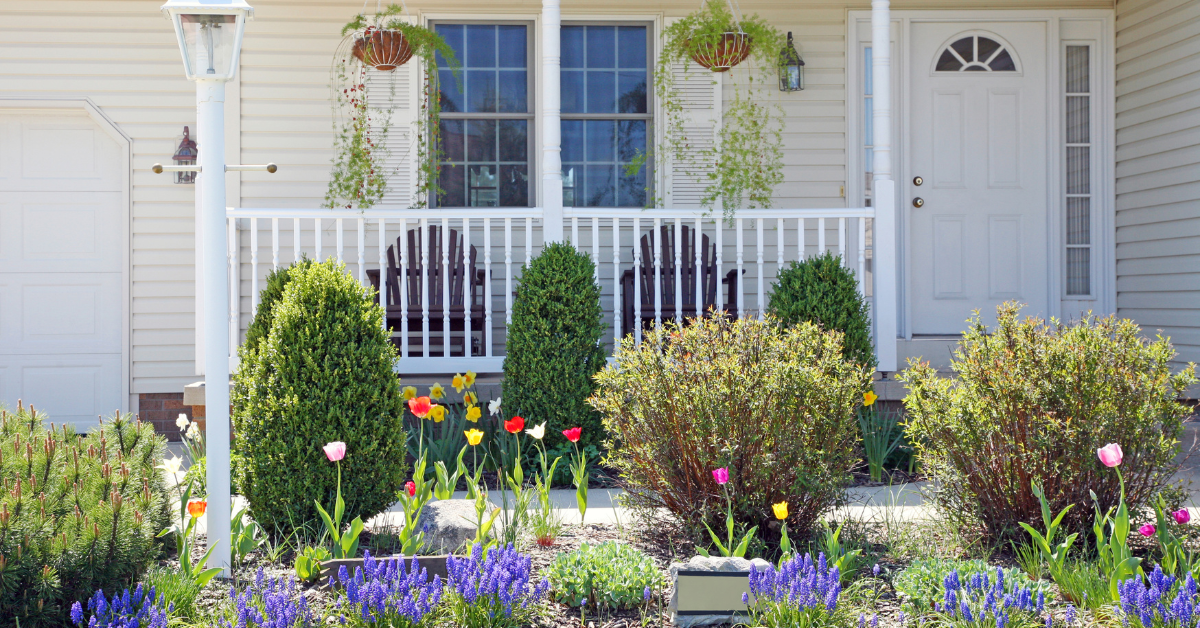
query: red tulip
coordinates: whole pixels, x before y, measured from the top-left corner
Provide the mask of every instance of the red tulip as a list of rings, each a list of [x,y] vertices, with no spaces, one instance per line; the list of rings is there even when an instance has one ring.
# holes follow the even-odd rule
[[[572,443],[576,443],[580,440],[581,436],[582,428],[580,427],[575,427],[562,431],[563,435]]]
[[[506,420],[504,423],[505,430],[511,433],[516,434],[524,430],[525,424],[525,419],[519,416],[515,416],[510,420]]]
[[[406,482],[405,487],[406,491],[410,497],[414,497],[416,490],[416,486],[414,482],[410,480],[410,481]]]
[[[432,406],[430,398],[427,395],[422,397],[417,397],[408,400],[409,409],[417,418],[424,418],[429,415]]]

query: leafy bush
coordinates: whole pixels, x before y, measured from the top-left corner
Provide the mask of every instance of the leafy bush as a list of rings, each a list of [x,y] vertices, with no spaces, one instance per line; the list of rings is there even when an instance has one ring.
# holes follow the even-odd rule
[[[1169,368],[1175,353],[1167,339],[1149,341],[1139,337],[1139,327],[1125,319],[1087,317],[1071,325],[1036,318],[1018,319],[1019,305],[1009,302],[998,307],[998,325],[991,331],[974,317],[951,361],[957,378],[940,378],[930,365],[913,360],[902,376],[910,391],[905,399],[908,431],[914,438],[925,469],[942,483],[936,499],[948,514],[978,518],[992,537],[1022,538],[1018,523],[1040,521],[1041,507],[1031,488],[1031,479],[1042,486],[1052,513],[1074,505],[1062,524],[1069,531],[1087,532],[1094,512],[1089,492],[1094,489],[1102,509],[1117,505],[1120,489],[1117,477],[1099,462],[1096,451],[1107,443],[1119,443],[1126,453],[1122,468],[1130,512],[1148,506],[1179,466],[1173,461],[1188,407],[1176,401],[1195,380],[1193,364],[1173,375]]]
[[[346,442],[348,451],[342,465],[347,521],[360,516],[365,520],[389,507],[407,474],[399,382],[392,369],[397,353],[382,328],[383,312],[364,288],[347,273],[343,264],[330,260],[293,268],[281,298],[275,306],[269,333],[256,352],[249,352],[236,373],[231,393],[236,444],[238,482],[256,521],[273,532],[318,522],[314,500],[331,504],[338,479],[337,466],[325,464],[322,445],[335,441]]]
[[[662,576],[651,558],[642,552],[626,544],[609,541],[595,546],[584,543],[575,551],[557,555],[547,571],[552,597],[555,601],[575,607],[585,606],[602,611],[635,608],[645,603],[645,589],[658,590],[663,586]]]
[[[313,264],[312,260],[305,256],[291,265],[275,269],[267,275],[265,287],[259,292],[259,303],[254,317],[247,327],[245,340],[239,348],[239,355],[244,361],[248,354],[257,351],[260,344],[267,339],[275,316],[275,307],[282,299],[285,287],[291,280],[293,271],[300,270],[306,270]]]
[[[844,265],[841,258],[828,251],[822,255],[799,262],[793,261],[790,266],[781,272],[773,285],[767,310],[785,325],[792,326],[804,321],[812,322],[823,328],[843,332],[843,355],[857,363],[875,368],[876,364],[870,329],[870,311],[865,299],[859,291],[858,281],[853,271]]]
[[[167,525],[168,513],[163,476],[154,466],[161,461],[166,441],[150,425],[123,414],[104,422],[81,439],[69,425],[47,427],[45,414],[19,404],[15,415],[0,410],[0,579],[0,617],[12,618],[25,627],[65,625],[71,601],[90,598],[97,590],[115,591],[138,577],[162,550],[155,535]]]
[[[623,478],[631,506],[647,513],[663,507],[697,540],[707,544],[706,522],[714,529],[725,530],[725,494],[712,475],[712,470],[727,466],[734,518],[744,530],[756,525],[763,531],[775,520],[771,505],[785,500],[789,505],[788,527],[795,539],[807,533],[821,514],[843,501],[849,470],[858,460],[855,448],[858,433],[854,410],[869,382],[868,369],[843,360],[839,332],[824,332],[809,322],[783,329],[774,318],[729,320],[721,317],[692,322],[682,329],[670,324],[646,333],[640,347],[627,337],[617,352],[614,363],[596,377],[599,387],[591,402],[601,412],[612,439],[609,461]]]
[[[1048,583],[1040,581],[1035,585],[1024,572],[1016,568],[1004,570],[991,566],[983,560],[918,559],[914,561],[894,578],[893,586],[904,602],[910,604],[918,612],[932,610],[935,605],[943,603],[946,595],[948,578],[954,573],[953,582],[970,582],[981,577],[987,577],[991,583],[995,583],[997,571],[1002,571],[1004,583],[1021,589],[1032,587],[1033,594],[1049,592]]]
[[[521,415],[536,424],[546,421],[546,447],[556,447],[566,443],[561,430],[583,426],[582,447],[602,442],[599,416],[586,402],[596,387],[592,376],[605,365],[606,357],[600,341],[604,331],[600,302],[600,290],[594,279],[594,265],[591,259],[563,242],[547,246],[524,270],[517,289],[507,338],[502,393],[504,411],[508,416]]]

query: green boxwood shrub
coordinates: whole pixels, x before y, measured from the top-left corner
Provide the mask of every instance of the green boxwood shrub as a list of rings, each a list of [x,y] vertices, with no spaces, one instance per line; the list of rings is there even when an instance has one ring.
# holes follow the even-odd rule
[[[712,469],[728,467],[735,520],[744,529],[756,525],[769,543],[779,541],[771,504],[788,501],[790,538],[803,538],[821,515],[844,500],[850,469],[858,463],[856,407],[870,384],[869,371],[842,358],[841,334],[806,323],[784,328],[774,318],[729,320],[719,317],[692,322],[681,330],[672,323],[646,333],[640,346],[627,337],[610,365],[597,376],[599,388],[592,400],[612,438],[607,461],[621,474],[632,507],[651,515],[662,507],[701,545],[711,543],[702,521],[725,534],[725,490],[714,481]]]
[[[275,533],[319,522],[313,499],[330,504],[336,489],[338,467],[326,460],[321,447],[331,441],[346,441],[348,451],[342,463],[342,494],[346,504],[345,521],[360,516],[365,520],[389,507],[406,478],[405,436],[398,379],[392,369],[397,353],[382,328],[383,312],[365,288],[346,272],[343,264],[330,260],[292,268],[280,298],[273,309],[273,320],[257,351],[245,351],[231,391],[238,480],[256,521]]]
[[[254,317],[247,328],[245,340],[239,348],[239,355],[242,360],[246,359],[248,353],[257,351],[260,345],[268,336],[275,313],[275,307],[282,298],[285,287],[291,279],[293,270],[306,269],[312,264],[312,260],[306,256],[289,266],[281,267],[270,272],[267,277],[265,286],[259,295],[259,304]]]
[[[556,243],[547,246],[523,271],[517,290],[507,337],[502,388],[503,410],[508,417],[519,414],[533,424],[547,423],[545,443],[550,448],[566,443],[561,431],[573,427],[584,428],[580,446],[597,445],[603,441],[599,416],[586,402],[596,387],[592,376],[605,365],[606,355],[600,341],[604,331],[600,302],[600,290],[594,279],[594,266],[589,257],[578,252],[570,244]]]
[[[595,546],[584,543],[575,551],[558,554],[547,570],[547,578],[551,586],[551,596],[555,601],[574,607],[587,606],[590,610],[607,611],[635,608],[645,604],[644,592],[647,587],[653,592],[660,592],[664,584],[662,574],[648,555],[627,544],[609,541]]]
[[[1071,505],[1063,526],[1089,535],[1094,511],[1089,491],[1094,491],[1103,510],[1115,505],[1119,497],[1118,475],[1100,463],[1096,450],[1111,442],[1123,447],[1126,494],[1131,513],[1149,505],[1179,467],[1175,459],[1184,419],[1191,410],[1177,400],[1196,381],[1193,364],[1172,375],[1170,363],[1176,354],[1167,339],[1144,340],[1137,325],[1126,319],[1086,317],[1072,325],[1031,317],[1020,320],[1018,303],[1005,303],[998,307],[996,328],[988,329],[976,315],[952,358],[953,378],[940,377],[930,365],[914,359],[901,377],[910,389],[905,400],[908,432],[914,437],[923,468],[939,481],[937,503],[967,526],[981,522],[991,537],[1025,539],[1019,521],[1041,526],[1041,510],[1030,481],[1040,482],[1054,514]]]
[[[842,264],[842,258],[827,251],[822,255],[799,262],[794,261],[779,274],[769,297],[768,311],[785,325],[790,326],[807,321],[826,329],[837,330],[843,334],[843,353],[856,363],[873,367],[877,364],[872,343],[870,327],[870,311],[865,299],[859,292],[858,282],[853,271]]]
[[[163,549],[155,535],[170,523],[164,478],[155,465],[160,463],[166,442],[150,425],[123,414],[104,422],[82,438],[69,425],[47,425],[45,414],[19,405],[15,414],[0,410],[0,557],[0,616],[23,627],[67,625],[70,603],[90,597],[99,588],[112,594],[140,576]]]

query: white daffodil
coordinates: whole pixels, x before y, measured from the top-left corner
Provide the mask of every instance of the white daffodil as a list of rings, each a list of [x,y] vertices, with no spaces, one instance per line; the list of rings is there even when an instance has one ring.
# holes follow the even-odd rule
[[[182,458],[176,456],[168,459],[164,458],[163,463],[155,467],[162,469],[173,476],[177,475],[179,473],[182,462]]]
[[[496,416],[500,412],[502,399],[498,397],[496,399],[489,401],[488,406],[489,412],[492,416]]]
[[[544,437],[545,431],[546,422],[543,423],[533,428],[526,430],[526,433],[535,439],[540,440]]]
[[[187,427],[189,423],[187,416],[183,413],[178,415],[175,423],[178,428],[182,429]]]

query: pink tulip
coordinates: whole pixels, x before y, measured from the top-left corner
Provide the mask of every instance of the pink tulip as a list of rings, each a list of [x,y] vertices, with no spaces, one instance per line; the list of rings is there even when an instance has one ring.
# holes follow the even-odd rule
[[[346,443],[340,441],[337,441],[326,444],[323,448],[326,455],[329,460],[335,462],[341,461],[344,457],[346,450]]]
[[[1108,467],[1115,467],[1120,465],[1123,459],[1123,453],[1120,446],[1115,443],[1110,443],[1105,446],[1097,450],[1098,455],[1102,463]]]
[[[713,470],[712,474],[715,480],[719,485],[723,485],[728,483],[729,479],[729,473],[727,468],[719,468]]]
[[[1138,529],[1139,533],[1146,537],[1152,537],[1156,532],[1156,527],[1151,524],[1145,524]]]
[[[1172,513],[1172,515],[1177,523],[1181,525],[1186,524],[1190,521],[1190,512],[1186,509],[1181,509]]]

